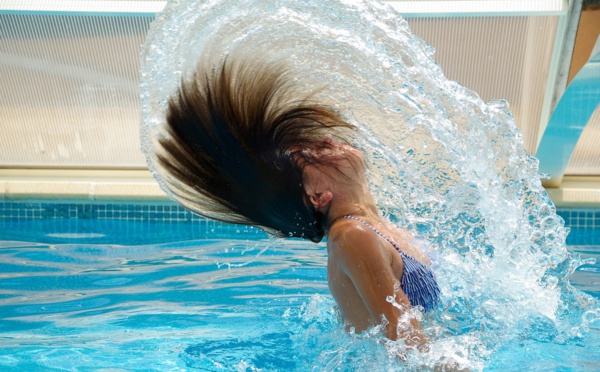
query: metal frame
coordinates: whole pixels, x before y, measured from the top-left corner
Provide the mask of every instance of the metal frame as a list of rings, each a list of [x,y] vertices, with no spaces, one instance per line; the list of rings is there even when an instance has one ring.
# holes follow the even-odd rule
[[[561,186],[562,179],[578,140],[590,118],[600,103],[600,46],[600,39],[598,39],[595,50],[590,59],[573,79],[558,103],[543,135],[536,155],[540,161],[540,171],[550,175],[550,179],[543,180],[543,186],[551,188],[556,188]]]
[[[109,1],[87,0],[83,1],[71,0],[0,0],[0,14],[25,14],[29,15],[34,14],[40,15],[101,16],[145,17],[153,17],[165,7],[167,1],[119,1],[115,0]]]
[[[386,1],[406,18],[419,17],[474,17],[497,16],[561,16],[566,14],[569,8],[569,0],[431,0],[421,1],[402,0],[398,1]],[[167,1],[139,1],[57,0],[0,0],[0,13],[7,14],[49,14],[135,16],[152,16],[161,11],[166,5]]]
[[[559,100],[566,88],[566,76],[568,72],[563,72],[563,68],[570,65],[577,27],[581,10],[582,0],[570,0],[567,13],[560,17],[556,33],[551,61],[544,99],[540,117],[540,121],[538,129],[537,142],[535,150],[537,151],[550,120],[552,114]],[[567,52],[566,48],[571,52],[567,55],[563,52]],[[571,44],[568,46],[565,45],[567,41]],[[561,77],[561,73],[565,74]]]
[[[462,17],[517,16],[563,16],[567,14],[569,7],[569,0],[471,0],[467,1],[463,0],[412,1],[408,0],[400,1],[386,1],[406,18],[423,17]]]

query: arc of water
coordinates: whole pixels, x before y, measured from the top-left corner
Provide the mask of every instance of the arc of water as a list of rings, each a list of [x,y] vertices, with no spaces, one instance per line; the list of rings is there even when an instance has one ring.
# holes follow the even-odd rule
[[[549,174],[550,178],[542,181],[544,187],[555,188],[560,187],[564,174],[574,149],[584,129],[593,113],[600,103],[600,38],[599,38],[590,59],[583,67],[573,80],[559,101],[550,119],[539,146],[536,155],[540,162],[540,173]]]

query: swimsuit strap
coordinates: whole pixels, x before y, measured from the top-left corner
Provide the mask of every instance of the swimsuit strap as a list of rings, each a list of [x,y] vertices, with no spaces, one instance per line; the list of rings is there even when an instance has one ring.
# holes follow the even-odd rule
[[[386,235],[381,232],[373,226],[363,219],[352,215],[344,215],[338,217],[332,221],[331,225],[337,220],[343,218],[356,220],[362,223],[371,229],[391,244],[401,255],[412,258],[412,257],[401,250],[397,244]]]
[[[340,218],[355,219],[371,229],[391,244],[400,253],[404,267],[403,274],[400,280],[401,285],[412,306],[422,306],[425,311],[431,310],[439,303],[441,291],[430,268],[426,266],[401,250],[397,244],[370,224],[361,218],[351,215],[343,215],[333,220],[331,224]]]

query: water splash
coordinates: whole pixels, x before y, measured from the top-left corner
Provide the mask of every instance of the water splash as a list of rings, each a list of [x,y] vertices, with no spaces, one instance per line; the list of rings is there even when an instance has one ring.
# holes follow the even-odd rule
[[[353,142],[367,154],[375,198],[387,217],[429,241],[437,254],[440,267],[438,275],[443,294],[443,305],[425,321],[439,355],[453,355],[477,370],[497,351],[514,342],[536,338],[563,345],[578,340],[589,325],[598,320],[600,306],[596,300],[572,288],[566,278],[583,262],[566,249],[564,224],[541,185],[538,173],[538,162],[523,149],[521,136],[505,101],[483,102],[475,93],[446,78],[434,58],[434,49],[412,33],[405,20],[387,5],[366,1],[258,0],[200,1],[172,1],[151,27],[142,59],[142,139],[150,167],[161,184],[163,176],[155,171],[154,142],[161,134],[167,98],[175,91],[181,77],[189,73],[201,57],[219,60],[232,51],[261,63],[286,63],[299,92],[314,94],[319,101],[336,109],[360,128]],[[339,335],[329,327],[321,337],[319,348],[332,347],[331,354],[317,362],[322,366],[331,366],[352,355],[339,351],[340,344],[330,340]],[[352,339],[347,342],[360,343],[348,353],[380,347]],[[434,353],[419,359],[440,360]],[[390,362],[374,358],[376,364]]]

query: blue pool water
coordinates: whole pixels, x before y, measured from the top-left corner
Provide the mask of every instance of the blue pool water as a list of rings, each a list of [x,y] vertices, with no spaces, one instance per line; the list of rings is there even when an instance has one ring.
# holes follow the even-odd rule
[[[170,2],[150,28],[141,58],[141,143],[151,172],[167,194],[191,210],[206,213],[202,196],[166,175],[157,154],[165,131],[165,109],[182,79],[189,78],[198,65],[218,66],[224,55],[252,56],[252,63],[268,65],[283,63],[293,92],[338,111],[358,129],[347,137],[365,155],[371,191],[379,208],[386,217],[428,241],[435,253],[433,260],[443,296],[440,307],[422,318],[422,330],[429,338],[429,351],[420,353],[399,342],[387,342],[377,331],[358,336],[344,333],[325,287],[323,248],[290,241],[246,243],[233,247],[215,245],[190,248],[212,264],[202,274],[161,281],[196,299],[205,296],[226,313],[214,314],[215,308],[194,309],[195,313],[217,315],[217,326],[207,322],[203,336],[183,342],[176,359],[187,367],[230,370],[419,370],[457,363],[472,370],[597,370],[600,309],[599,299],[573,288],[568,279],[575,269],[593,265],[565,248],[567,232],[550,199],[540,183],[538,161],[524,149],[522,136],[505,100],[485,101],[476,93],[447,78],[435,58],[435,50],[411,32],[406,21],[386,5],[373,1],[321,1],[317,7],[313,0],[220,0],[212,1],[184,0]],[[585,228],[592,219],[585,215],[569,213],[568,219]],[[178,253],[169,261],[191,263],[187,254]],[[408,311],[401,325],[422,314]]]
[[[352,142],[366,154],[375,199],[385,215],[430,242],[442,264],[437,276],[443,294],[440,307],[423,318],[422,325],[430,350],[422,353],[385,340],[377,330],[359,336],[344,331],[326,287],[324,246],[293,240],[270,241],[256,230],[194,220],[174,206],[155,206],[143,213],[141,206],[81,204],[70,206],[40,203],[29,208],[0,201],[0,370],[141,370],[269,371],[274,370],[423,370],[423,366],[440,366],[454,362],[473,370],[513,370],[600,371],[598,267],[564,249],[565,230],[539,180],[538,162],[523,149],[522,138],[505,101],[483,102],[477,94],[446,78],[434,58],[434,49],[411,32],[402,17],[379,2],[297,0],[171,1],[150,29],[142,58],[142,142],[151,169],[164,187],[153,153],[168,98],[201,55],[216,57],[239,46],[265,63],[282,61],[290,66],[290,78],[300,78],[297,89],[348,117],[358,128]],[[569,220],[585,226],[596,218],[570,213]],[[597,256],[597,246],[577,247],[585,258]],[[589,294],[572,289],[570,280]]]
[[[377,334],[357,336],[344,332],[326,285],[326,253],[323,245],[295,240],[269,240],[259,230],[219,224],[209,225],[181,223],[53,218],[49,219],[0,219],[0,370],[41,371],[151,370],[162,371],[193,370],[215,371],[330,370],[411,370],[405,363],[387,354],[383,339]],[[506,371],[515,370],[595,371],[600,369],[600,324],[593,323],[577,337],[561,341],[550,323],[540,320],[539,326],[519,330],[512,343],[504,344],[452,328],[452,321],[438,325],[438,337],[452,340],[451,354],[456,358],[463,354],[472,370]],[[571,277],[572,284],[595,297],[600,297],[600,267],[598,263],[581,266]],[[586,258],[600,258],[600,246],[572,246]],[[434,341],[433,346],[443,348],[449,345]]]

